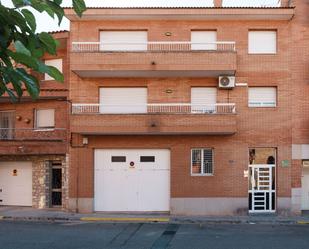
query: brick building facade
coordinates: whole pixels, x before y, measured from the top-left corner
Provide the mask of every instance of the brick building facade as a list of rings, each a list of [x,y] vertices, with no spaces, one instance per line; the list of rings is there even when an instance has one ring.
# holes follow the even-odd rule
[[[4,96],[0,98],[0,173],[0,205],[9,205],[32,206],[36,208],[48,208],[52,207],[63,208],[68,208],[68,168],[69,124],[68,79],[69,62],[68,61],[67,51],[69,32],[56,32],[51,34],[59,41],[60,45],[56,56],[52,57],[43,57],[46,63],[56,60],[62,60],[62,70],[66,79],[64,83],[59,83],[54,81],[43,75],[39,76],[41,85],[41,92],[38,101],[33,101],[31,97],[25,96],[18,102],[13,104],[8,97]]]
[[[221,1],[215,1],[215,8],[89,8],[79,20],[71,9],[65,9],[66,15],[71,21],[70,36],[66,46],[68,55],[64,60],[66,81],[64,89],[46,89],[46,96],[56,96],[40,102],[17,104],[23,106],[21,112],[31,111],[38,105],[60,108],[56,118],[57,127],[70,127],[70,139],[57,142],[59,146],[49,146],[45,142],[39,154],[35,148],[32,152],[21,154],[10,148],[12,156],[0,157],[1,161],[33,160],[33,165],[42,165],[32,174],[41,174],[46,188],[40,188],[33,182],[33,205],[37,207],[47,207],[38,201],[38,195],[49,197],[50,162],[56,156],[61,156],[63,179],[63,208],[79,212],[107,211],[112,212],[169,212],[173,214],[200,215],[224,215],[265,212],[283,214],[298,213],[309,208],[305,197],[308,181],[306,163],[309,158],[309,133],[307,116],[308,70],[308,19],[309,1],[282,1],[281,8],[224,8]],[[0,110],[16,109],[3,102]],[[6,141],[4,147],[15,143],[17,147],[20,142]],[[63,99],[56,95],[64,91]],[[5,154],[8,148],[1,148]],[[16,116],[27,116],[22,113]]]

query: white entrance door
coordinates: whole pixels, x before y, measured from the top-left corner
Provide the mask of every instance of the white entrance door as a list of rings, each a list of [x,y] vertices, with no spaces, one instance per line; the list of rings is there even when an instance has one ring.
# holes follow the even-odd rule
[[[95,211],[110,211],[114,212],[137,211],[147,212],[154,211],[169,211],[170,193],[170,150],[158,150],[146,149],[132,150],[124,149],[120,150],[116,149],[114,150],[95,150],[95,187],[94,200]]]
[[[32,162],[1,162],[0,165],[0,205],[25,206],[32,206]]]
[[[301,209],[304,210],[309,210],[309,169],[305,169],[303,170],[302,185],[302,198]]]
[[[275,180],[275,165],[249,165],[249,213],[270,213],[275,212],[276,194],[275,185],[276,187]]]

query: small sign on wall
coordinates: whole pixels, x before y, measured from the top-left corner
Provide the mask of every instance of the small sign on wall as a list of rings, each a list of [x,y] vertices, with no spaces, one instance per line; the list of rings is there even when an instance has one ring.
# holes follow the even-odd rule
[[[281,165],[281,166],[285,168],[290,166],[289,165],[289,163],[290,165],[289,160],[282,160]]]

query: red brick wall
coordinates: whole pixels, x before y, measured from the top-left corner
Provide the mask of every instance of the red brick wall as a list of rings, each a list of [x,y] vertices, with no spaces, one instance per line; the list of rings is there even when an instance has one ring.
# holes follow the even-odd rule
[[[250,86],[276,86],[278,90],[278,108],[248,108],[248,87],[237,87],[230,91],[218,90],[218,102],[225,102],[236,103],[237,113],[237,134],[230,136],[180,136],[90,136],[87,149],[71,149],[71,174],[70,197],[76,197],[76,168],[80,166],[85,174],[79,174],[80,180],[79,197],[93,197],[93,148],[171,148],[171,185],[172,197],[246,197],[248,190],[248,179],[244,177],[244,170],[248,169],[248,148],[253,147],[274,147],[278,149],[278,155],[277,180],[279,197],[287,197],[291,195],[291,167],[285,168],[281,167],[281,160],[291,160],[292,128],[292,100],[293,94],[290,77],[290,55],[289,50],[293,43],[291,39],[291,24],[287,21],[131,21],[87,21],[72,23],[71,41],[99,41],[99,30],[114,30],[147,29],[149,41],[190,41],[190,30],[200,30],[217,29],[218,41],[236,41],[237,53],[237,82],[246,83]],[[72,72],[70,80],[70,98],[73,103],[98,103],[99,95],[99,87],[116,86],[148,86],[148,99],[150,103],[190,102],[190,87],[195,86],[217,86],[217,78],[129,78],[121,79],[111,78],[81,79]],[[278,53],[274,55],[248,55],[248,33],[250,29],[263,29],[278,30]],[[215,175],[211,177],[191,177],[190,172],[190,149],[195,147],[213,147],[215,151]],[[78,117],[74,117],[73,129],[77,128],[86,132],[92,131],[83,126],[78,126]],[[173,94],[166,94],[165,89],[173,89]],[[169,38],[164,35],[167,31],[173,33]],[[187,121],[194,126],[194,119]],[[97,126],[101,126],[98,118]]]

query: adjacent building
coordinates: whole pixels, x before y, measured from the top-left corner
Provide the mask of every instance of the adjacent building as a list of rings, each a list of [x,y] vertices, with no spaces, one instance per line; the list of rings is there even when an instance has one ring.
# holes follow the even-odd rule
[[[0,98],[0,205],[11,206],[32,206],[36,208],[44,208],[55,207],[67,208],[68,198],[68,171],[69,119],[68,84],[68,77],[69,63],[67,54],[69,43],[68,44],[69,33],[64,31],[51,33],[59,42],[59,46],[57,56],[49,57],[44,57],[45,63],[56,67],[63,72],[66,79],[64,83],[56,82],[47,75],[38,75],[40,80],[41,90],[40,96],[37,101],[33,101],[32,98],[26,95],[17,103],[12,103],[9,97],[4,96]]]
[[[282,7],[240,8],[221,7],[221,1],[215,1],[215,8],[89,8],[80,19],[71,8],[64,11],[71,22],[70,34],[63,31],[54,35],[61,39],[63,45],[56,58],[46,58],[46,62],[59,67],[61,62],[66,81],[63,86],[46,80],[42,82],[42,95],[39,101],[34,103],[26,99],[19,104],[0,103],[1,113],[14,110],[12,121],[1,118],[1,130],[7,134],[3,142],[0,170],[0,185],[5,174],[16,180],[20,171],[32,165],[32,205],[41,208],[56,206],[75,212],[167,212],[177,215],[224,215],[258,213],[296,214],[309,209],[309,133],[308,122],[309,38],[307,13],[309,9],[309,1],[282,1]],[[28,135],[37,134],[30,142],[27,138],[17,140],[19,128],[31,130]],[[4,196],[2,205],[21,205],[21,203],[8,203]],[[61,178],[61,184],[53,187],[55,177]],[[48,122],[48,126],[38,127],[39,121]],[[60,194],[62,202],[53,205],[54,197],[58,200]],[[6,127],[10,122],[15,125],[13,129]],[[13,190],[15,186],[12,179],[9,186]]]

